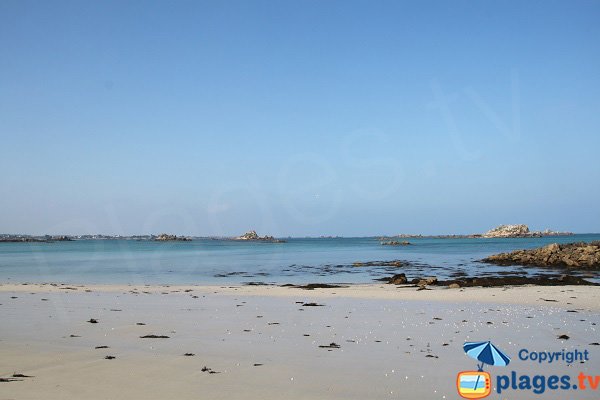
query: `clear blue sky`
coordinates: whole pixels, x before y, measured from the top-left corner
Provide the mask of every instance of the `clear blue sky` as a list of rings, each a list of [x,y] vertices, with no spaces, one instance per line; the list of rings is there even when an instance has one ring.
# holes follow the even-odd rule
[[[174,1],[1,1],[0,11],[0,233],[170,233],[202,235],[234,235],[252,228],[266,235],[366,235],[408,233],[478,233],[501,223],[526,223],[536,229],[549,228],[582,232],[600,232],[600,1]]]

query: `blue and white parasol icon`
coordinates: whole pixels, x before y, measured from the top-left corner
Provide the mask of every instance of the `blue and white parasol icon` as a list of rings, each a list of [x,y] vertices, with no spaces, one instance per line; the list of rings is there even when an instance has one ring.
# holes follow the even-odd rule
[[[509,364],[510,358],[488,340],[483,342],[468,342],[464,343],[463,348],[467,355],[481,362],[481,365],[478,364],[478,370],[483,372],[483,365],[486,364],[496,366],[505,366]]]

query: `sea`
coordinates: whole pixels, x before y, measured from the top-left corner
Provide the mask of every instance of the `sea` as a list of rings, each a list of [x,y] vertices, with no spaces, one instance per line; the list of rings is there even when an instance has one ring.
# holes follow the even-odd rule
[[[371,283],[377,279],[403,272],[409,279],[430,276],[446,279],[460,276],[477,277],[504,275],[508,274],[525,275],[555,274],[560,271],[554,269],[514,266],[498,266],[480,262],[483,258],[496,253],[538,247],[548,244],[600,240],[600,234],[580,234],[568,236],[490,239],[478,238],[410,238],[411,246],[383,246],[376,237],[350,238],[290,238],[284,243],[271,243],[210,239],[197,239],[187,242],[168,242],[121,240],[80,240],[43,243],[0,243],[0,283],[135,284],[208,284],[213,285],[246,284]],[[593,281],[600,282],[597,274],[584,271],[580,274]],[[403,262],[401,267],[377,264],[395,260]],[[355,263],[369,263],[364,266]]]

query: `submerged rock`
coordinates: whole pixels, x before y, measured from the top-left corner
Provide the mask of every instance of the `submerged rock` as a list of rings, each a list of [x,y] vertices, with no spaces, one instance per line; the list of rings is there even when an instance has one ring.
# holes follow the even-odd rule
[[[352,263],[352,267],[407,267],[416,266],[417,264],[409,261],[403,260],[389,260],[387,261],[378,261],[360,262],[356,262]],[[424,264],[420,264],[421,266],[425,266]]]
[[[404,246],[411,245],[411,243],[407,241],[396,241],[390,240],[392,241],[385,241],[381,242],[381,245],[394,246]]]
[[[576,269],[600,269],[600,240],[588,243],[584,242],[564,244],[554,243],[540,248],[525,250],[518,250],[508,253],[502,253],[490,256],[480,261],[500,265],[526,265],[542,267],[556,267]]]

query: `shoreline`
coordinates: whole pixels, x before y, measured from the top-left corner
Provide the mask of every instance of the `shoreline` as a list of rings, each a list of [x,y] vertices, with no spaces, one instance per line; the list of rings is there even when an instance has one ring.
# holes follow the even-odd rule
[[[600,287],[572,285],[556,286],[539,286],[533,285],[489,287],[467,287],[455,289],[431,286],[426,290],[418,290],[412,285],[396,285],[376,283],[364,284],[353,284],[339,283],[337,287],[309,289],[293,286],[271,285],[218,284],[210,285],[175,285],[93,284],[51,283],[10,283],[2,282],[0,286],[0,293],[12,292],[19,293],[35,292],[40,293],[104,293],[145,295],[152,294],[216,294],[234,296],[280,297],[337,298],[376,300],[423,301],[454,303],[484,303],[526,305],[536,305],[552,303],[554,307],[569,308],[583,307],[589,311],[600,312]],[[547,296],[554,296],[551,300]]]
[[[351,236],[273,236],[259,237],[255,239],[241,239],[241,236],[204,236],[182,235],[171,235],[175,238],[157,239],[161,235],[137,235],[123,236],[101,235],[78,235],[74,234],[56,235],[0,234],[0,243],[51,243],[97,241],[129,241],[162,243],[204,241],[242,242],[253,243],[285,243],[289,240],[320,240],[343,239],[369,239],[375,241],[399,239],[484,239],[488,240],[505,239],[522,239],[583,236],[588,235],[600,235],[600,232],[536,232],[508,236],[487,236],[483,233],[467,234],[407,234],[385,235]]]

